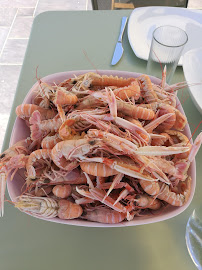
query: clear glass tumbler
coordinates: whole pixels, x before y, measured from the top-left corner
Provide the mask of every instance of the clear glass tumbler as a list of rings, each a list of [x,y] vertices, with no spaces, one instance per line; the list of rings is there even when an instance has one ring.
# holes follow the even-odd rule
[[[165,25],[159,27],[154,30],[153,35],[147,67],[147,74],[153,76],[157,77],[161,79],[162,77],[162,72],[166,64],[166,82],[169,84],[171,81],[177,66],[184,47],[188,40],[188,37],[185,31],[179,28],[174,26]]]
[[[199,270],[202,270],[202,205],[200,205],[194,210],[187,223],[186,230],[186,237],[185,235],[187,247],[190,255],[194,263]]]

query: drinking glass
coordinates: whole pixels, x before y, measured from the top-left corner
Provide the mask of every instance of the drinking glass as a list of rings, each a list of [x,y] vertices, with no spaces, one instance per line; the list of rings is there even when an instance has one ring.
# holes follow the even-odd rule
[[[199,270],[202,270],[202,204],[195,209],[194,210],[187,223],[186,230],[186,237],[185,235],[187,247],[190,255],[194,263]]]
[[[154,30],[150,50],[149,57],[147,65],[147,74],[160,78],[162,78],[162,72],[166,64],[166,82],[169,84],[171,81],[177,66],[184,47],[188,40],[188,37],[185,31],[178,27],[168,25],[164,25],[159,27]]]

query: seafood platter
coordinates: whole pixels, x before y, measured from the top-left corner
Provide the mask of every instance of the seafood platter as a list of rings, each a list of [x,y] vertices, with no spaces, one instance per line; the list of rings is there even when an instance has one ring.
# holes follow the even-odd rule
[[[1,196],[0,211],[4,215],[4,196],[6,185],[13,205],[21,211],[37,218],[53,222],[73,225],[93,227],[116,227],[140,225],[162,221],[176,216],[184,211],[192,201],[196,184],[195,157],[200,147],[202,139],[201,132],[193,143],[189,126],[183,109],[177,97],[177,91],[186,86],[184,82],[173,85],[166,85],[166,72],[164,71],[161,80],[144,74],[122,71],[98,70],[100,71],[79,71],[63,72],[49,75],[43,78],[39,78],[30,90],[22,103],[15,108],[17,117],[13,128],[9,148],[0,155],[1,163]]]

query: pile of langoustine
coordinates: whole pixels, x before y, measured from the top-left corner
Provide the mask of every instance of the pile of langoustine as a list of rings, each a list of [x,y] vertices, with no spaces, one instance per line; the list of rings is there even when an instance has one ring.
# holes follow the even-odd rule
[[[66,80],[58,84],[50,85],[38,79],[38,87],[30,104],[19,105],[16,109],[17,116],[24,120],[30,129],[30,137],[15,144],[1,155],[0,179],[1,183],[1,212],[3,216],[6,179],[10,173],[12,181],[17,170],[23,168],[25,180],[24,190],[14,203],[15,207],[23,211],[39,217],[49,218],[72,219],[76,218],[105,223],[118,223],[124,220],[133,220],[136,216],[150,215],[157,210],[168,205],[181,206],[186,203],[190,195],[191,183],[192,179],[188,175],[188,169],[200,146],[202,139],[202,133],[200,133],[192,146],[189,140],[182,132],[187,122],[186,117],[176,108],[176,92],[184,83],[169,86],[165,84],[165,73],[160,85],[153,84],[147,75],[142,75],[136,78],[125,78],[110,76],[89,72]]]

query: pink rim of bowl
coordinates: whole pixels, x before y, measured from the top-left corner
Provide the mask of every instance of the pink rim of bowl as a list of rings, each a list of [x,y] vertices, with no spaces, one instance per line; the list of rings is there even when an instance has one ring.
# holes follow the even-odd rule
[[[195,159],[190,166],[188,173],[188,175],[192,177],[191,192],[190,197],[184,205],[180,207],[175,207],[170,205],[166,207],[164,211],[160,211],[150,216],[140,217],[136,217],[131,221],[124,221],[120,223],[116,224],[106,224],[77,219],[69,220],[64,220],[57,218],[58,217],[49,219],[31,215],[37,218],[57,223],[80,226],[91,227],[121,227],[141,225],[153,223],[166,220],[174,217],[178,215],[184,211],[190,204],[193,198],[195,189],[196,181],[196,172]],[[23,120],[17,117],[14,124],[11,136],[10,142],[10,146],[22,139],[27,138],[30,134],[29,129]],[[80,70],[78,71],[73,71],[57,73],[49,75],[41,79],[43,81],[49,83],[58,83],[63,81],[69,78],[88,72],[96,72],[92,70]],[[7,186],[10,197],[14,202],[17,196],[21,195],[22,191],[21,191],[24,181],[17,173],[13,180],[8,179]],[[128,78],[129,77],[137,77],[141,75],[140,73],[129,72],[125,71],[100,70],[97,72],[101,75],[110,75]],[[38,83],[39,82],[35,83],[26,96],[23,103],[31,103],[33,95],[33,91],[37,89]],[[184,130],[184,134],[189,138],[191,137],[191,133],[189,125],[187,124]],[[152,82],[156,84],[160,84],[160,79],[154,77],[150,77]],[[179,100],[177,98],[178,109],[184,114],[185,114]],[[26,213],[30,215],[32,214]]]

